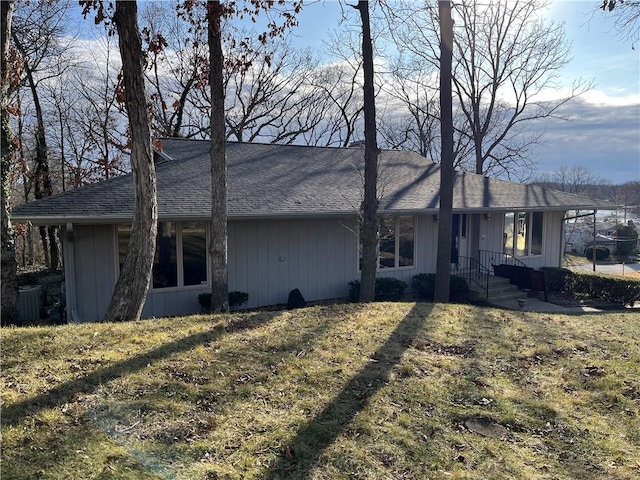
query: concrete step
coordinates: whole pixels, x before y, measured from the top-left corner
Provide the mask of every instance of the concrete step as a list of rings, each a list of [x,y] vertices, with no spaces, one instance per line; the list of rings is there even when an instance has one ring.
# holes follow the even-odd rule
[[[470,288],[476,294],[478,298],[484,298],[491,303],[509,300],[513,300],[526,297],[526,294],[515,285],[510,283],[509,279],[492,275],[488,275],[488,280],[488,298],[485,297],[485,292],[476,283],[471,283]],[[487,278],[483,279],[483,283]]]
[[[526,294],[519,290],[515,290],[517,291],[508,292],[497,294],[492,294],[490,291],[489,298],[486,300],[493,303],[498,302],[509,300],[513,300],[517,299],[526,298]]]

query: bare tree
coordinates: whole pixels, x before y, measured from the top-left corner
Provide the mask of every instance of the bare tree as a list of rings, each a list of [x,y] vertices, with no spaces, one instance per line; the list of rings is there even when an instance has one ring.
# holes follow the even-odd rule
[[[561,98],[549,100],[547,94],[558,89],[558,72],[569,61],[570,45],[565,38],[563,26],[542,19],[540,13],[545,3],[534,0],[508,2],[501,0],[484,4],[473,2],[456,4],[453,11],[456,31],[453,70],[454,91],[457,98],[456,107],[464,116],[464,124],[457,128],[472,141],[473,149],[469,157],[457,160],[465,169],[484,175],[523,178],[530,172],[534,161],[529,155],[529,147],[541,141],[542,135],[538,120],[551,117],[561,117],[561,107],[591,87],[588,83],[580,80]],[[418,59],[436,66],[439,62],[437,26],[432,8],[416,8],[415,4],[408,2],[393,17],[398,23],[394,38],[399,46],[411,52]]]
[[[615,27],[620,36],[625,39],[636,43],[640,38],[640,1],[636,0],[601,0],[599,8],[606,12],[614,18]]]
[[[440,173],[440,193],[437,258],[434,301],[447,303],[449,299],[450,287],[451,239],[452,234],[453,188],[454,137],[452,102],[452,62],[454,42],[453,22],[451,16],[451,1],[439,0],[438,5],[439,9],[440,39],[440,98],[442,147]]]
[[[595,186],[602,185],[604,182],[597,173],[584,166],[563,166],[555,172],[540,175],[531,183],[541,186],[569,193],[589,196],[593,197],[592,191]],[[566,220],[565,229],[565,241],[571,241],[580,224],[579,221],[583,216],[583,212],[579,210],[574,210],[565,215]]]
[[[375,282],[378,254],[378,224],[377,220],[378,200],[377,192],[378,172],[378,156],[375,99],[373,51],[369,13],[369,2],[365,0],[360,0],[356,7],[360,14],[362,25],[362,61],[364,73],[364,107],[365,137],[364,160],[365,169],[364,176],[364,200],[362,206],[362,216],[360,232],[360,239],[362,247],[360,302],[372,302],[375,298]]]
[[[617,202],[622,205],[624,210],[623,214],[624,216],[623,221],[627,223],[627,213],[630,212],[637,215],[640,214],[640,181],[630,181],[620,185],[617,189],[616,195],[615,197]]]
[[[540,175],[531,183],[565,192],[582,195],[589,195],[589,191],[595,186],[603,183],[602,179],[595,171],[583,166],[576,165],[572,166],[563,166],[557,171]]]
[[[211,218],[212,225],[210,249],[212,272],[212,286],[211,307],[213,312],[227,312],[229,308],[229,298],[227,258],[227,180],[226,157],[225,121],[224,102],[225,98],[223,72],[224,66],[224,58],[222,48],[222,20],[227,12],[223,5],[219,2],[207,1],[207,17],[210,73],[209,78],[211,105],[211,154],[212,207]]]
[[[184,136],[189,137],[202,132],[205,127],[193,129],[200,125],[193,115],[202,116],[193,103],[193,98],[198,88],[204,88],[207,82],[206,66],[208,62],[206,31],[198,26],[192,24],[176,12],[176,4],[165,2],[148,2],[145,6],[141,16],[143,38],[148,60],[146,77],[150,88],[150,100],[152,111],[152,129],[157,135],[172,137]]]
[[[13,169],[12,135],[10,126],[8,94],[10,87],[12,73],[9,68],[9,53],[12,19],[14,5],[13,1],[0,2],[1,41],[0,56],[1,71],[0,84],[0,99],[1,121],[0,131],[1,189],[1,303],[1,322],[3,326],[9,323],[19,323],[17,267],[15,253],[15,239],[10,217],[10,175]]]
[[[49,154],[43,106],[40,87],[43,82],[61,75],[70,63],[65,53],[69,47],[69,40],[65,37],[66,31],[65,20],[70,4],[68,0],[60,2],[49,2],[40,0],[32,3],[20,3],[14,18],[14,26],[11,36],[23,62],[24,76],[23,82],[30,91],[35,113],[35,150],[34,189],[36,199],[51,195],[53,191],[52,181],[49,169]],[[55,227],[39,227],[47,264],[53,268],[58,268],[59,258]]]
[[[222,27],[224,19],[240,14],[245,15],[254,20],[261,11],[275,11],[284,8],[280,13],[284,21],[279,26],[274,20],[268,23],[268,31],[258,35],[258,41],[263,42],[276,37],[281,37],[285,31],[296,23],[295,15],[302,7],[301,2],[292,2],[285,5],[284,0],[273,2],[264,2],[253,0],[243,7],[238,7],[234,2],[208,1],[206,3],[206,21],[207,41],[209,49],[209,95],[210,103],[212,208],[211,217],[211,240],[209,248],[212,268],[212,282],[211,309],[216,312],[223,312],[229,310],[227,256],[227,213],[226,196],[227,184],[226,161],[224,69],[229,68],[239,70],[251,67],[250,46],[245,40],[240,42],[245,49],[236,59],[225,59],[223,52],[223,36]],[[198,2],[184,2],[181,7],[181,15],[196,28],[203,28],[202,16],[197,14]]]
[[[140,318],[150,283],[156,242],[158,214],[156,177],[151,146],[151,140],[143,70],[144,66],[141,37],[137,26],[137,2],[117,1],[113,20],[117,28],[119,44],[122,61],[122,71],[126,106],[129,118],[129,128],[131,135],[131,163],[134,186],[134,208],[129,248],[116,284],[111,301],[103,320],[108,321],[136,320]]]
[[[70,79],[70,83],[74,89],[76,99],[73,103],[71,113],[74,126],[72,131],[68,132],[68,138],[74,142],[71,146],[75,154],[73,172],[76,185],[109,178],[128,172],[129,168],[126,159],[130,154],[127,112],[123,100],[122,85],[120,79],[121,63],[115,54],[111,35],[100,39],[100,45],[82,67],[75,69]]]
[[[363,131],[362,123],[363,105],[362,63],[360,59],[359,61],[342,62],[321,66],[310,77],[310,87],[317,92],[322,100],[317,104],[313,114],[322,120],[312,130],[304,134],[304,143],[311,145],[336,146],[347,147],[353,142],[362,139]]]
[[[401,148],[413,151],[425,157],[436,158],[439,141],[439,117],[438,92],[433,83],[433,79],[436,75],[431,66],[422,64],[413,65],[404,62],[402,56],[398,56],[390,66],[390,81],[383,87],[388,100],[388,112],[381,116],[380,129],[386,144],[393,149]]]
[[[253,141],[260,140],[275,143],[293,143],[301,136],[313,130],[323,120],[322,116],[308,114],[317,108],[321,95],[316,89],[312,89],[309,80],[317,69],[318,63],[311,50],[294,50],[287,41],[265,44],[253,41],[248,59],[252,66],[239,70],[225,69],[227,138],[233,138],[238,141]]]
[[[435,161],[440,159],[441,152],[439,90],[436,85],[439,73],[432,65],[421,61],[416,61],[416,56],[407,60],[402,53],[392,58],[383,88],[387,102],[386,111],[380,116],[379,129],[387,148],[409,150]],[[462,167],[461,163],[473,151],[473,146],[468,136],[464,134],[464,115],[457,109],[453,112],[454,132],[454,168]]]

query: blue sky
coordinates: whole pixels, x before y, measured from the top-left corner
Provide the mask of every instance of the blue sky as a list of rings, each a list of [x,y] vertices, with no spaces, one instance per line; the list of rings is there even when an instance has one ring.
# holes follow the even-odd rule
[[[604,180],[616,183],[640,179],[640,46],[618,37],[615,32],[611,16],[597,9],[600,0],[555,1],[551,3],[546,14],[547,18],[564,23],[567,37],[572,44],[572,59],[561,73],[562,82],[569,87],[575,79],[593,80],[594,87],[565,111],[573,121],[549,120],[545,125],[544,145],[535,147],[532,153],[538,161],[539,173],[555,171],[564,166],[581,165],[593,170]],[[340,2],[328,0],[305,6],[299,18],[299,25],[295,33],[301,45],[322,49],[322,41],[330,30],[334,29],[341,16]],[[358,28],[356,12],[345,6],[350,19],[348,23]]]
[[[562,82],[568,86],[577,78],[594,81],[594,87],[563,113],[574,118],[571,122],[552,120],[545,123],[544,145],[535,147],[532,154],[537,159],[540,173],[557,171],[560,167],[578,165],[588,167],[605,180],[616,183],[640,179],[640,44],[634,45],[629,41],[618,38],[614,30],[611,16],[597,9],[601,0],[554,0],[547,11],[547,18],[564,23],[568,40],[572,43],[572,59],[561,73]],[[343,8],[349,17],[344,27],[360,28],[356,10],[344,4],[356,0],[347,0],[341,4],[335,0],[320,0],[305,6],[299,16],[299,25],[294,32],[296,46],[303,47],[309,46],[320,52],[324,51],[323,40],[339,25]]]

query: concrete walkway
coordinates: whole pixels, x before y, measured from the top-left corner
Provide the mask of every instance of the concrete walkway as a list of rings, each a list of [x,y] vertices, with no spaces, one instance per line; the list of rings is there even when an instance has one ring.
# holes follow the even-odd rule
[[[604,263],[596,263],[596,273],[607,274],[622,275],[640,272],[640,263],[630,263],[626,264],[618,263],[612,263],[608,264]],[[575,265],[567,267],[571,270],[582,272],[588,272],[593,273],[593,264],[583,264],[581,265]]]
[[[560,313],[570,314],[574,313],[591,313],[609,310],[604,308],[599,308],[596,306],[564,306],[548,302],[535,298],[526,298],[525,304],[521,306],[518,299],[506,300],[494,302],[489,302],[495,306],[513,310],[537,312]],[[639,273],[640,271],[640,262],[626,264],[616,263],[598,263],[596,266],[596,273],[621,275]],[[578,272],[593,272],[593,268],[592,264],[585,264],[583,265],[573,265],[565,267]],[[640,302],[636,302],[633,308],[635,312],[640,312]]]
[[[526,298],[523,306],[521,307],[518,300],[507,300],[493,303],[491,304],[501,308],[503,308],[514,310],[547,313],[574,314],[575,313],[592,313],[602,311],[602,310],[592,307],[587,306],[565,307],[552,303],[533,298]]]

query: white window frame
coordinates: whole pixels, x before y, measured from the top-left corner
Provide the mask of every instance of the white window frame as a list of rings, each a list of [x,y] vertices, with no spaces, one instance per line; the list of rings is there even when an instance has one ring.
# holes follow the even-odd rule
[[[206,241],[205,245],[206,265],[206,283],[202,283],[197,285],[184,286],[184,259],[182,229],[183,223],[190,223],[191,221],[184,222],[178,221],[171,223],[175,223],[176,251],[177,285],[172,287],[153,288],[153,277],[150,279],[149,292],[172,292],[179,291],[200,290],[204,288],[211,287],[211,263],[209,257],[210,233],[210,226],[209,222],[197,220],[193,220],[193,222],[205,223]],[[115,251],[115,262],[116,280],[119,276],[120,271],[119,258],[118,231],[118,225],[131,225],[127,223],[115,224],[113,228]],[[158,223],[163,223],[163,221],[158,221]]]
[[[394,218],[395,222],[394,263],[394,267],[380,267],[380,250],[379,239],[376,247],[378,255],[377,254],[376,272],[389,272],[416,269],[417,258],[416,257],[417,251],[416,232],[417,228],[416,215],[410,215],[394,214],[392,215],[381,215],[377,218]],[[400,244],[399,240],[400,236],[399,227],[400,217],[406,217],[411,218],[413,227],[413,249],[412,256],[413,264],[406,266],[399,266],[399,254]],[[356,244],[356,270],[359,274],[361,272],[360,263],[361,242],[360,237],[360,226],[358,225]]]
[[[507,214],[512,213],[514,218],[513,225],[513,239],[512,254],[514,258],[538,258],[544,256],[545,248],[545,230],[546,228],[545,215],[544,211],[526,211],[521,210],[506,212],[503,216],[503,226],[502,231],[504,234],[505,228],[505,218]],[[532,246],[533,226],[533,216],[537,213],[542,214],[542,236],[540,249],[541,253],[532,254],[531,252]],[[525,244],[527,247],[527,252],[523,255],[517,255],[518,250],[516,244],[516,238],[518,234],[518,228],[519,214],[524,213],[527,219]],[[503,245],[503,253],[505,247]]]

